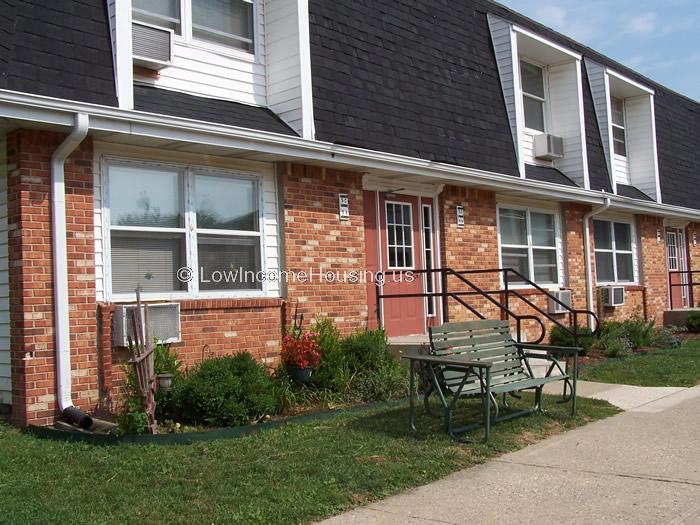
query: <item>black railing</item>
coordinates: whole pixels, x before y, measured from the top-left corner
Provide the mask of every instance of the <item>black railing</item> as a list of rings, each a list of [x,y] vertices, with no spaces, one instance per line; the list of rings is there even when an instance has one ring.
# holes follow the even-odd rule
[[[694,281],[694,276],[700,275],[700,270],[674,270],[669,272],[668,278],[669,288],[670,309],[673,310],[674,306],[673,289],[687,287],[688,295],[688,306],[695,306],[694,295],[694,286],[700,286],[700,282]],[[673,282],[673,275],[678,275],[680,279],[678,283]],[[682,308],[685,305],[681,305]]]
[[[462,298],[472,296],[480,296],[496,307],[507,320],[513,319],[516,324],[516,335],[518,342],[522,342],[522,322],[528,320],[535,321],[540,327],[540,336],[534,341],[528,343],[540,343],[546,335],[546,328],[541,318],[536,315],[515,313],[510,306],[510,297],[514,296],[551,322],[572,336],[576,346],[580,332],[579,322],[581,315],[585,315],[590,329],[594,333],[598,330],[599,322],[597,315],[592,311],[573,308],[548,291],[515,270],[509,268],[456,271],[450,268],[415,270],[410,271],[398,270],[383,272],[385,276],[405,273],[433,275],[439,273],[441,280],[441,288],[440,292],[383,294],[381,286],[376,286],[377,319],[379,326],[382,326],[382,300],[387,299],[419,297],[425,298],[438,297],[442,299],[443,322],[449,322],[449,298],[453,299],[481,320],[487,317]],[[522,293],[522,289],[512,288],[513,281],[526,286],[558,304],[570,318],[568,326],[529,299]],[[495,274],[500,274],[503,289],[493,290],[485,290],[466,277],[472,275]],[[453,277],[471,289],[469,290],[449,291],[449,277]],[[502,300],[497,300],[492,296],[500,296]],[[511,280],[509,275],[513,275],[515,279]]]

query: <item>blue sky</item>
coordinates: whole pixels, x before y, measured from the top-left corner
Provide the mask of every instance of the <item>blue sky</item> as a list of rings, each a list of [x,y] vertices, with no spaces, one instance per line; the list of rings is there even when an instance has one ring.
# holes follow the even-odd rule
[[[638,0],[500,0],[501,3],[566,35],[614,59],[672,89],[700,102],[700,2],[696,0],[666,0],[662,1]]]

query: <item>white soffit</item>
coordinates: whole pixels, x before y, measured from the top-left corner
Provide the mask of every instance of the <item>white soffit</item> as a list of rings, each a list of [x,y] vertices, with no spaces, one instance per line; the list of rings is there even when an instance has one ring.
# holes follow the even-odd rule
[[[521,57],[527,57],[548,65],[553,65],[574,60],[581,60],[581,55],[570,50],[556,43],[517,26],[512,26],[518,37],[518,52]]]

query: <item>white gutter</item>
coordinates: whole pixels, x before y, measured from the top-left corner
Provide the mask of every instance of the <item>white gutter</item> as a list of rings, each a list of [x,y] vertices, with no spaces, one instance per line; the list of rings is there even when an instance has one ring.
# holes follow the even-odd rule
[[[606,197],[603,205],[595,208],[583,216],[583,222],[584,246],[585,268],[585,274],[587,297],[587,309],[594,312],[594,304],[592,274],[590,239],[590,220],[591,218],[604,212],[610,208],[611,204],[611,199]],[[589,315],[589,327],[593,327],[593,318]]]
[[[55,343],[56,353],[57,397],[58,406],[62,414],[67,409],[74,408],[72,398],[68,284],[68,274],[65,199],[65,161],[86,137],[90,120],[87,114],[79,113],[74,116],[74,126],[72,131],[53,153],[51,160],[51,182],[52,248],[54,292]]]
[[[611,199],[613,208],[633,213],[682,218],[700,222],[700,210],[643,201],[614,195],[602,196],[601,192],[577,187],[561,186],[499,173],[425,160],[412,157],[306,139],[299,137],[177,117],[78,102],[4,90],[0,90],[0,117],[44,123],[48,126],[72,126],[75,113],[89,113],[91,130],[230,148],[277,156],[288,161],[314,161],[364,170],[373,169],[432,178],[438,182],[480,186],[495,191],[518,191],[540,196],[595,205],[603,204],[606,198]]]

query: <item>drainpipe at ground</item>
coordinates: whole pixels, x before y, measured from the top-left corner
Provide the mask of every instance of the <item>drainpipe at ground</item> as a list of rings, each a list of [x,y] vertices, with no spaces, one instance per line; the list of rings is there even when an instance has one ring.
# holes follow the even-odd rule
[[[51,160],[51,218],[54,300],[57,401],[58,407],[64,418],[85,428],[92,427],[92,419],[86,414],[75,407],[72,401],[70,335],[68,289],[68,267],[66,229],[65,183],[65,162],[87,136],[89,125],[88,114],[77,113],[75,117],[75,123],[71,132],[53,153]]]

